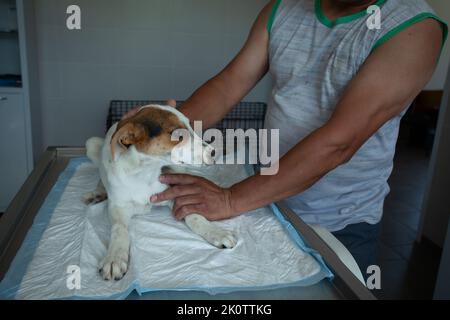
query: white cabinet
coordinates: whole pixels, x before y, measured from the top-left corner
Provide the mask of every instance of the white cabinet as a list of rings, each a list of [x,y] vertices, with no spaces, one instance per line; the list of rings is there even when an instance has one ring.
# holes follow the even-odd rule
[[[18,93],[6,93],[0,89],[0,211],[4,211],[27,177],[29,170],[28,157],[28,142],[26,122],[26,114],[22,94],[18,89]]]
[[[39,106],[31,101],[38,101],[37,96],[36,64],[34,60],[36,55],[34,43],[33,8],[33,1],[23,0],[0,0],[0,213],[5,210],[33,168],[33,146],[40,129],[40,123],[36,121],[37,117],[32,118],[32,113],[39,115]]]

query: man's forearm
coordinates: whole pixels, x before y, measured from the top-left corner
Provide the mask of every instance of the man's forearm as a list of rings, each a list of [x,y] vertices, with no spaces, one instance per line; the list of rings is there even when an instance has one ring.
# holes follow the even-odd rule
[[[231,202],[232,210],[235,215],[255,209],[300,193],[304,191],[310,187],[326,174],[338,166],[346,162],[354,152],[350,145],[342,144],[332,141],[328,138],[329,134],[326,129],[319,129],[297,145],[284,156],[280,160],[278,173],[272,176],[256,175],[249,178],[235,185],[231,189]]]

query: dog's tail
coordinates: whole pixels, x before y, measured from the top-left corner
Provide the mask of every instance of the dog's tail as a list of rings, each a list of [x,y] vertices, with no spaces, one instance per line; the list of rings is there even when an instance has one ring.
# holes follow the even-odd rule
[[[102,138],[96,137],[92,137],[86,141],[86,154],[89,159],[97,166],[99,166],[101,159],[101,153],[103,145],[105,140]]]

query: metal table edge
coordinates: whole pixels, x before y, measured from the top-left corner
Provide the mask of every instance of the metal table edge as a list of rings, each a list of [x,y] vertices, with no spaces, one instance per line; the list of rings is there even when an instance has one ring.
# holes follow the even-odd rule
[[[294,212],[290,208],[284,201],[275,203],[283,215],[292,225],[298,233],[302,235],[305,241],[314,249],[319,252],[329,267],[333,270],[336,277],[336,282],[340,284],[335,288],[340,291],[346,296],[351,295],[353,299],[368,300],[376,300],[376,297],[367,288],[345,265],[337,255],[319,235],[310,227]]]

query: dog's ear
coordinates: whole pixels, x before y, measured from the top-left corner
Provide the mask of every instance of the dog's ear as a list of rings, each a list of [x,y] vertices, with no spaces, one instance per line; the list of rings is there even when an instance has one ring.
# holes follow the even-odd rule
[[[146,138],[147,134],[145,129],[143,125],[139,123],[128,122],[121,125],[119,125],[116,131],[113,135],[111,139],[111,151],[113,161],[115,158],[116,146],[118,145],[121,149],[126,150],[132,145],[141,142]]]

